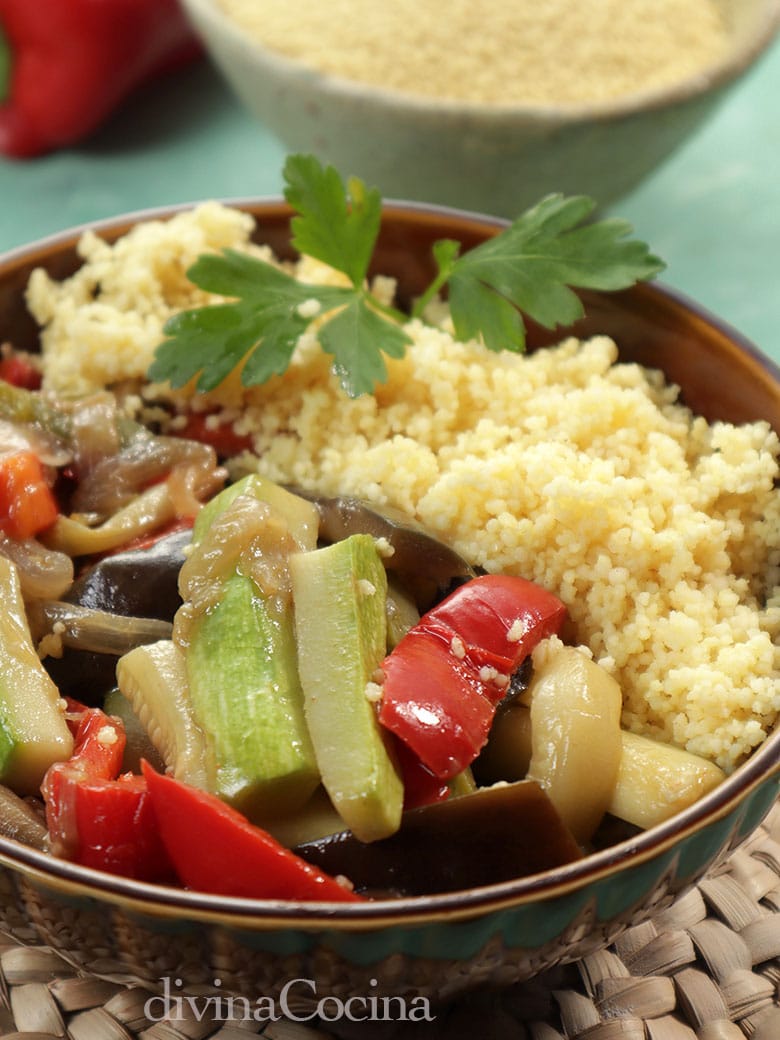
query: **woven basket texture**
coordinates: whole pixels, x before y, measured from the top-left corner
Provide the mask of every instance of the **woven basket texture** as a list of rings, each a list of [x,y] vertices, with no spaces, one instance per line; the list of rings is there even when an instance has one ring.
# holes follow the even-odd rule
[[[304,1014],[276,1021],[254,1021],[243,1005],[230,1007],[203,996],[176,1006],[166,1020],[150,1010],[148,990],[101,979],[74,969],[52,950],[35,944],[24,934],[0,935],[0,1037],[22,1040],[244,1040],[255,1034],[270,1040],[527,1040],[780,1040],[780,801],[761,826],[728,860],[650,921],[629,929],[609,948],[500,992],[475,991],[446,1007],[431,1008],[432,1021],[302,1021]]]

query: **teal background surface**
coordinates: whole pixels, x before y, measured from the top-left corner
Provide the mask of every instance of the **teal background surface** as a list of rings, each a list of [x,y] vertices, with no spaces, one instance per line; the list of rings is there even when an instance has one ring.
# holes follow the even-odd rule
[[[82,222],[148,207],[213,198],[228,199],[280,193],[285,148],[243,109],[206,59],[138,93],[88,143],[28,162],[0,159],[0,252]],[[606,211],[625,218],[668,264],[662,281],[692,298],[747,336],[765,353],[780,361],[780,40],[738,84],[708,123],[634,191]]]

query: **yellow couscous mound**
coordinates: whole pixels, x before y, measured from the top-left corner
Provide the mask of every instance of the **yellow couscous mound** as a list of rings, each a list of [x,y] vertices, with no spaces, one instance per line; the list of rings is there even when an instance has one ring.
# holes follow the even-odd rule
[[[351,493],[402,509],[481,568],[524,575],[554,590],[568,605],[579,638],[622,684],[624,726],[675,743],[731,769],[762,741],[780,712],[780,497],[776,487],[780,442],[766,422],[737,427],[693,417],[658,372],[616,362],[617,347],[606,337],[574,341],[532,355],[496,354],[453,338],[444,322],[440,328],[410,321],[411,346],[404,360],[391,363],[389,380],[374,396],[346,399],[311,336],[303,337],[287,375],[248,392],[230,381],[197,407],[219,407],[239,432],[252,434],[255,456],[241,461],[274,479],[334,493]],[[170,223],[145,226],[112,248],[90,237],[84,244],[85,267],[70,280],[57,285],[40,271],[32,278],[28,302],[44,329],[45,386],[58,391],[81,392],[144,375],[167,315],[198,300],[183,275],[195,252],[247,242],[248,219],[211,203]],[[298,277],[322,278],[322,269],[304,260]]]

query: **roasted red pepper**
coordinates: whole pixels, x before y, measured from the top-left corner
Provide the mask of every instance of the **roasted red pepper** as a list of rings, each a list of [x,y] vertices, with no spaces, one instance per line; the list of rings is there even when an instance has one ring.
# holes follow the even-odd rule
[[[403,782],[404,792],[404,800],[403,807],[405,811],[446,800],[450,797],[451,790],[448,782],[437,777],[417,756],[406,743],[396,739],[394,746],[394,752]]]
[[[57,519],[59,508],[56,499],[47,481],[42,463],[34,452],[27,450],[16,450],[0,456],[0,529],[12,538],[21,540],[32,537],[51,525]]]
[[[16,387],[32,390],[40,389],[42,379],[40,370],[30,359],[28,355],[18,352],[9,351],[0,354],[0,379]]]
[[[236,433],[231,422],[219,422],[217,416],[209,413],[192,413],[188,414],[186,424],[181,429],[176,431],[177,435],[183,438],[199,441],[214,448],[219,458],[230,458],[252,448],[252,437],[247,434]]]
[[[351,902],[360,898],[346,886],[298,857],[215,796],[157,772],[142,761],[143,776],[121,772],[126,737],[121,721],[96,708],[77,709],[73,722],[75,750],[68,762],[57,763],[49,769],[42,785],[52,852],[83,865],[139,880],[180,883],[198,891],[259,898]]]
[[[183,783],[170,776],[159,774],[144,762],[142,766],[162,839],[175,866],[180,882],[193,890],[240,897],[305,901],[355,901],[361,898],[339,881],[301,859],[216,796]]]
[[[466,583],[422,617],[389,654],[381,665],[384,675],[379,713],[380,722],[405,743],[435,776],[447,780],[466,768],[485,744],[498,703],[505,694],[510,677],[540,640],[560,631],[567,613],[565,605],[555,596],[532,582],[506,575],[485,575]]]
[[[81,141],[103,124],[112,112],[141,84],[192,59],[201,48],[177,0],[0,0],[0,67],[0,153],[19,158],[36,156]]]
[[[464,584],[426,614],[426,624],[438,623],[451,631],[463,644],[466,657],[478,666],[494,667],[505,674],[512,674],[541,639],[559,632],[567,613],[564,603],[538,584],[519,577],[502,574],[491,574],[476,578]]]
[[[120,773],[126,740],[122,722],[96,708],[86,708],[78,712],[72,723],[75,741],[74,753],[68,761],[54,764],[48,771],[42,785],[52,851],[81,865],[140,880],[161,881],[173,879],[173,872],[165,848],[160,839],[144,778],[127,773]]]

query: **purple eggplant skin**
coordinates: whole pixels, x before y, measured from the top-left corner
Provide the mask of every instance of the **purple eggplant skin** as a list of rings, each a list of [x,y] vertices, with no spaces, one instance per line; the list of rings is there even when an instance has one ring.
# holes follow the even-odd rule
[[[500,784],[404,812],[400,828],[393,836],[370,843],[359,842],[349,830],[297,845],[293,851],[308,862],[332,874],[347,876],[359,892],[371,896],[416,896],[450,892],[499,883],[561,866],[582,856],[582,850],[561,820],[543,789],[532,779]]]
[[[191,542],[192,530],[184,529],[162,536],[147,547],[124,550],[105,556],[85,569],[76,580],[65,598],[67,602],[128,617],[145,617],[171,621],[181,602],[178,587],[179,572],[184,562],[186,546]]]
[[[292,486],[290,490],[313,502],[320,513],[320,538],[329,544],[357,533],[367,533],[378,539],[384,539],[393,547],[393,552],[384,559],[386,570],[396,575],[413,595],[420,610],[424,612],[459,584],[476,576],[478,572],[452,548],[430,534],[420,525],[404,514],[387,506],[376,507],[359,498],[350,496],[325,496]]]
[[[140,617],[171,621],[181,602],[178,587],[179,572],[185,559],[184,552],[191,539],[191,530],[185,529],[161,537],[147,547],[124,550],[101,558],[84,569],[64,598],[66,602],[127,617]],[[116,685],[116,658],[112,655],[66,647],[61,658],[46,657],[43,663],[61,693],[90,705],[100,705],[108,691]]]

